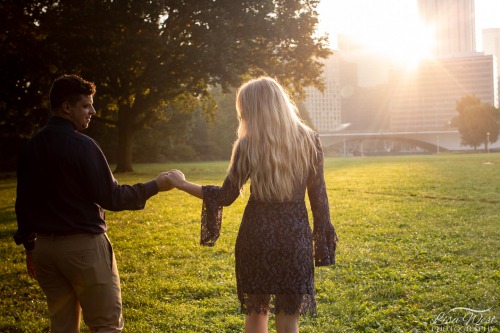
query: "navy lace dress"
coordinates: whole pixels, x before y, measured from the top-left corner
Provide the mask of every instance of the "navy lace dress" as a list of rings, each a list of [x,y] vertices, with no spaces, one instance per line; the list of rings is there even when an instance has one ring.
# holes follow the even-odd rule
[[[258,201],[250,194],[237,237],[235,248],[237,291],[242,313],[249,314],[253,311],[260,313],[268,311],[276,313],[283,311],[287,314],[301,313],[316,313],[316,303],[314,293],[314,266],[323,266],[335,264],[335,250],[338,239],[330,218],[329,207],[324,178],[323,167],[324,158],[318,138],[317,141],[319,153],[313,167],[295,188],[293,199],[284,203]],[[239,195],[239,188],[227,176],[222,186],[203,186],[203,198],[201,240],[202,245],[213,246],[219,237],[222,220],[222,207],[232,204]],[[313,229],[311,232],[305,201],[306,188],[308,194],[313,215]]]

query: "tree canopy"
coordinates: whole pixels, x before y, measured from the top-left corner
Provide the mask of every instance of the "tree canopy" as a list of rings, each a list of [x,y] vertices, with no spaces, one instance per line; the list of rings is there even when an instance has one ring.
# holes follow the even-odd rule
[[[461,136],[462,144],[473,147],[475,149],[484,143],[486,151],[489,143],[493,143],[498,140],[500,127],[500,111],[491,105],[481,103],[481,101],[473,95],[464,97],[457,102],[456,108],[458,115],[452,122],[457,126]]]
[[[46,98],[52,80],[65,73],[75,73],[97,84],[97,93],[94,99],[100,120],[118,129],[117,171],[131,171],[134,134],[143,127],[167,116],[171,112],[202,108],[208,113],[217,106],[209,96],[209,87],[218,85],[224,88],[237,86],[248,76],[269,75],[277,78],[295,94],[300,94],[303,87],[313,85],[322,88],[320,59],[329,56],[326,36],[315,35],[318,0],[100,0],[72,1],[52,0],[0,0],[0,22],[4,26],[0,34],[0,41],[3,52],[0,59],[1,88],[0,111],[0,130],[10,135],[29,136],[47,117],[48,103]]]

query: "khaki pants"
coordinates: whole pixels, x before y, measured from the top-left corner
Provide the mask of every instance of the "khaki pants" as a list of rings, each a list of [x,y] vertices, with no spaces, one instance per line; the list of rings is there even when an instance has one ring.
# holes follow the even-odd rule
[[[51,333],[78,333],[80,328],[80,316],[83,311],[83,320],[92,332],[121,332],[123,328],[120,282],[116,262],[112,247],[106,234],[80,234],[67,236],[41,236],[37,237],[33,258],[36,275],[39,284],[46,296],[47,300],[51,323]]]

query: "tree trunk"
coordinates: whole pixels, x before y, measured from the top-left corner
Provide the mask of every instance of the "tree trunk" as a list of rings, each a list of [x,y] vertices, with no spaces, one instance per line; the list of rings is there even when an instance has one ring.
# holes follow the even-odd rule
[[[120,119],[118,130],[118,149],[117,164],[116,168],[114,172],[119,173],[129,172],[133,172],[132,161],[132,154],[133,140],[135,132],[132,124],[133,118],[125,116]],[[120,117],[123,113],[127,112],[120,112]]]

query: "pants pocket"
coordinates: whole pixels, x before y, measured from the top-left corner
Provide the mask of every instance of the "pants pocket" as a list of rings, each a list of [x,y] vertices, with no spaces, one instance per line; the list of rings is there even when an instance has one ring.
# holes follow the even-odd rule
[[[100,278],[99,275],[99,257],[96,249],[86,249],[84,250],[80,250],[68,251],[65,256],[65,263],[66,267],[65,271],[68,278],[78,293],[78,289],[84,289],[85,287],[99,283]]]
[[[115,264],[115,258],[112,246],[110,241],[106,234],[103,234],[101,246],[102,246],[102,252],[105,259],[106,263],[110,270],[111,271],[113,271],[113,268]]]

